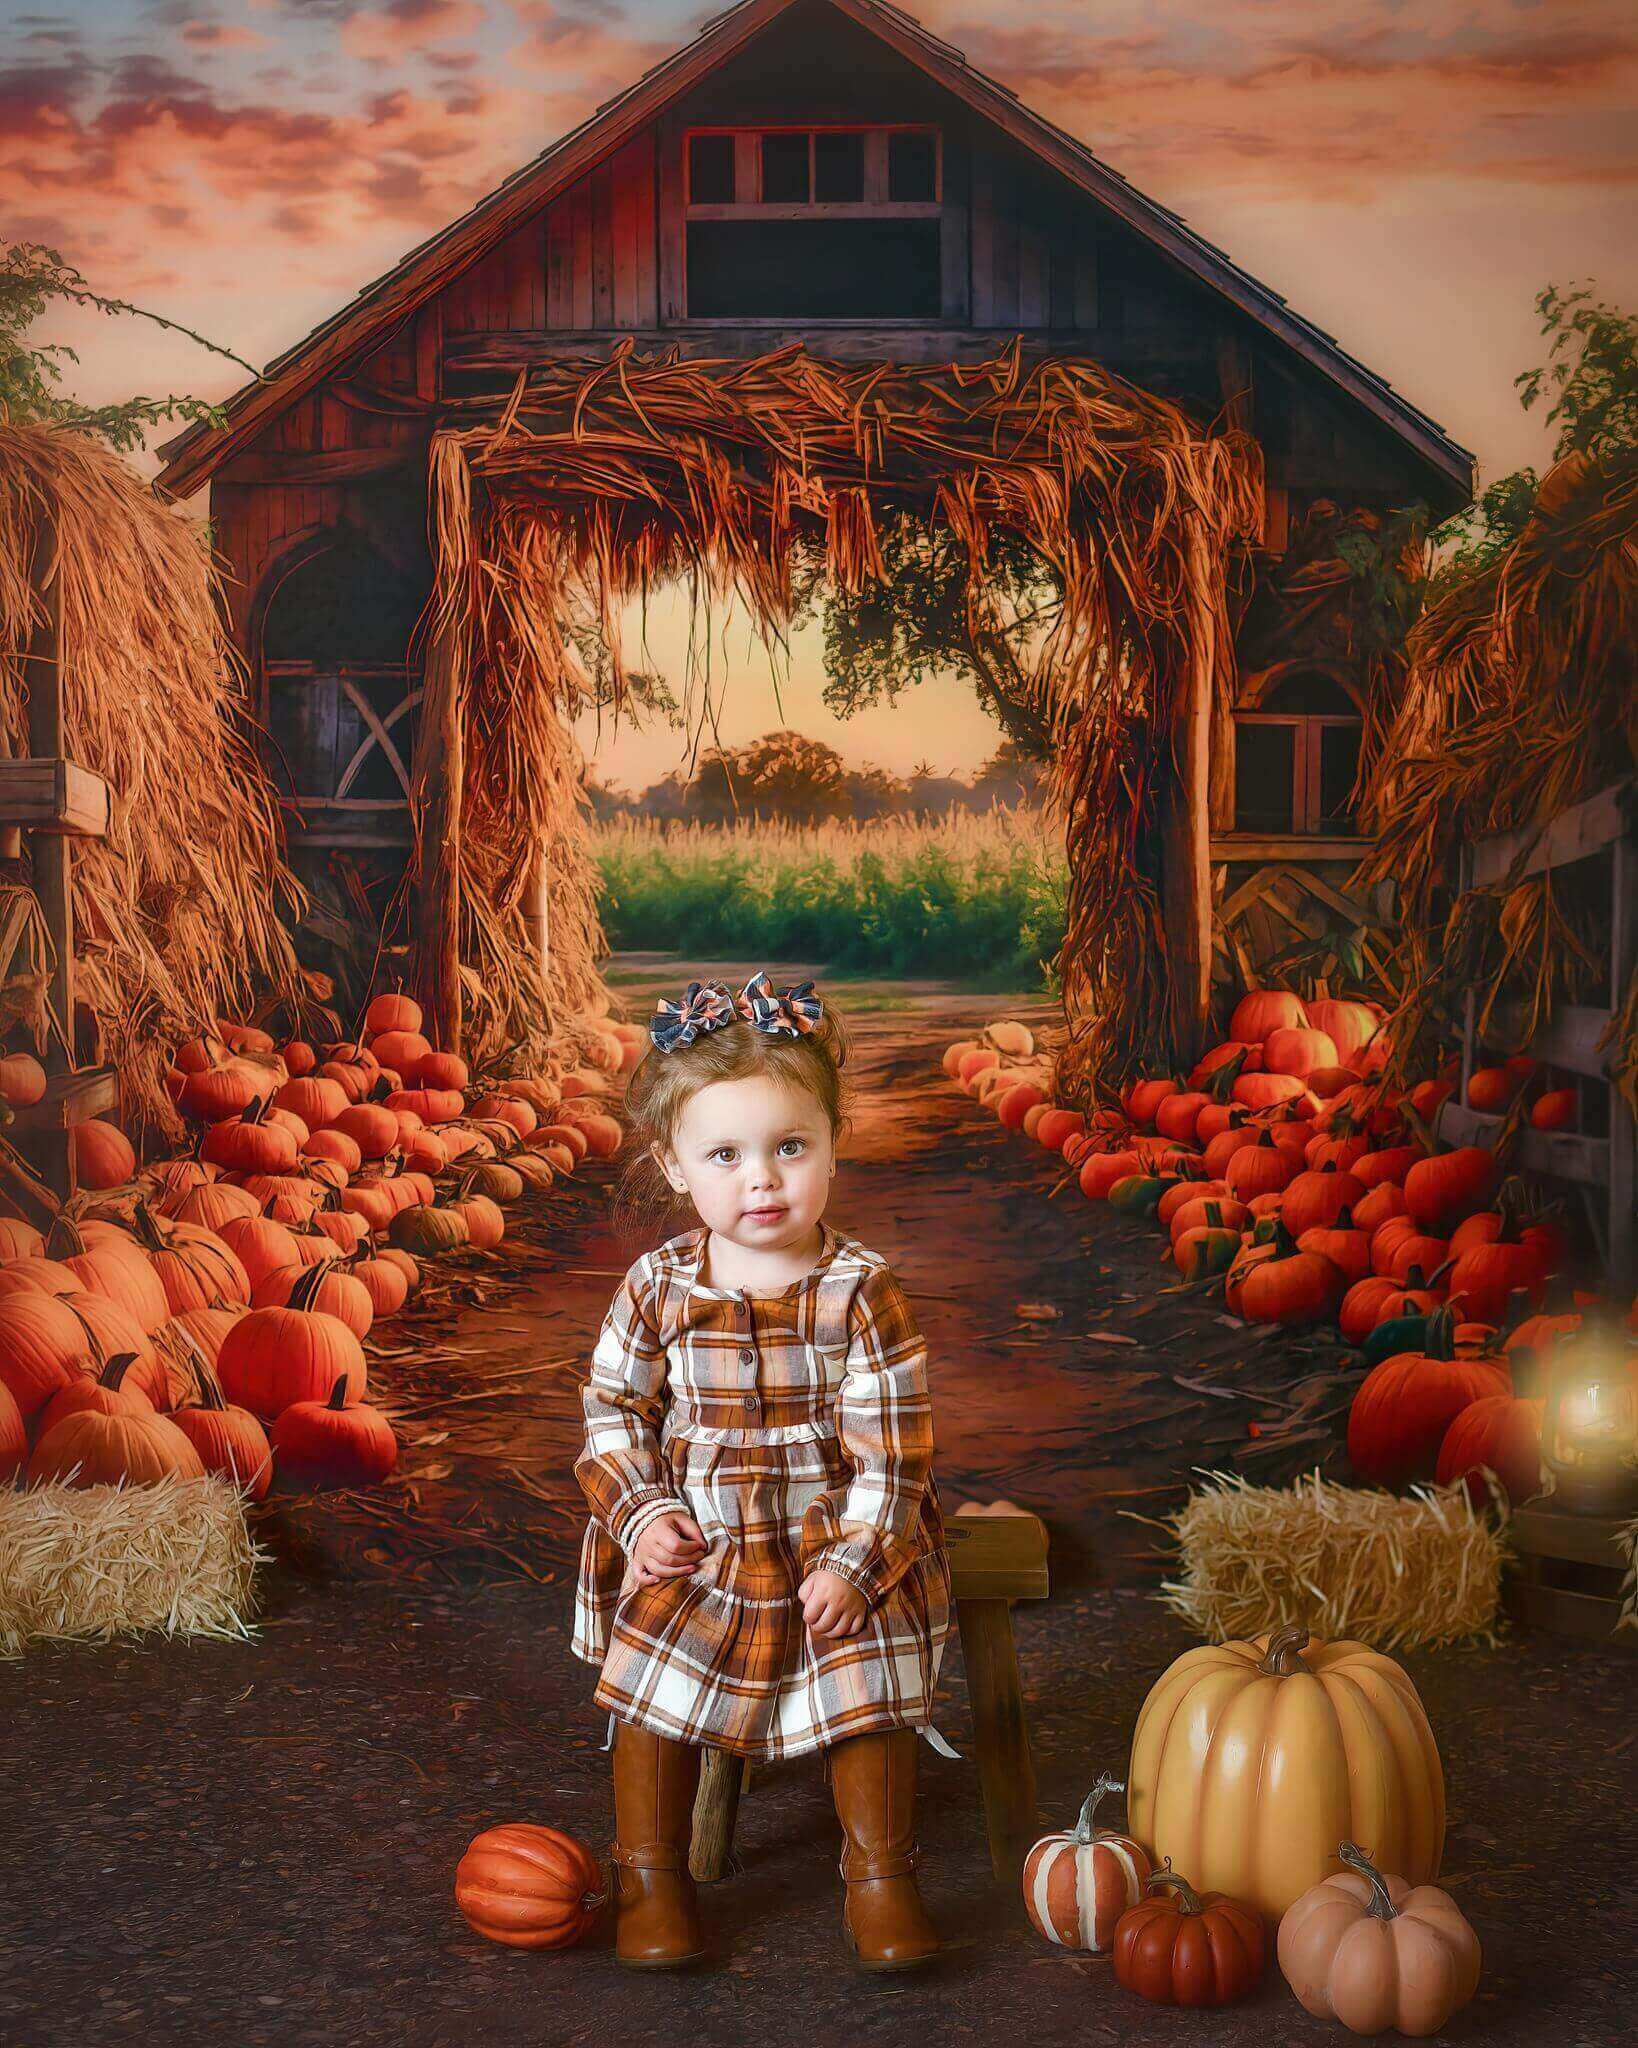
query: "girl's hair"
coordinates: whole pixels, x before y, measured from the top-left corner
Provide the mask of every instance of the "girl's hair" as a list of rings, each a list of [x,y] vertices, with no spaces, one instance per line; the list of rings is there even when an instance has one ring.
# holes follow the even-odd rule
[[[612,1220],[622,1235],[643,1235],[660,1216],[671,1217],[688,1199],[675,1193],[650,1148],[670,1149],[686,1103],[702,1089],[717,1082],[764,1076],[814,1097],[826,1116],[835,1143],[850,1126],[850,1091],[841,1074],[848,1057],[848,1037],[843,1022],[828,1000],[823,1000],[821,1020],[812,1031],[795,1037],[764,1032],[742,1018],[697,1035],[693,1042],[665,1053],[651,1046],[631,1074],[625,1093],[628,1157],[612,1202]]]

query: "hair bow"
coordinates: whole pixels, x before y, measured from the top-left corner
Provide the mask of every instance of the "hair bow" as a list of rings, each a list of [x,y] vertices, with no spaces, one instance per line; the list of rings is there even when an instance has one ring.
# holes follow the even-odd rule
[[[765,970],[759,970],[736,997],[722,981],[690,981],[681,999],[660,999],[648,1030],[653,1045],[663,1053],[691,1044],[701,1034],[741,1020],[768,1034],[797,1036],[813,1031],[821,1021],[822,1007],[811,980],[775,992]]]

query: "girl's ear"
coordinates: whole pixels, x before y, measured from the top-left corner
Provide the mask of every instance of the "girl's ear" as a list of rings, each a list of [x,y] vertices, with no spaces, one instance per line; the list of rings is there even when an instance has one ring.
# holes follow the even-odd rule
[[[674,1163],[660,1148],[657,1144],[651,1143],[649,1149],[651,1155],[659,1166],[672,1190],[679,1195],[686,1193],[686,1185]]]

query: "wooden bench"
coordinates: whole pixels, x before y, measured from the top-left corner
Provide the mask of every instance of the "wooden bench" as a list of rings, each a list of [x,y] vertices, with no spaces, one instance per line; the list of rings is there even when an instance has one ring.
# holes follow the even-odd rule
[[[1036,1788],[1011,1616],[1011,1601],[1049,1596],[1046,1531],[1034,1514],[949,1516],[946,1523],[953,1594],[973,1716],[974,1744],[994,1878],[999,1882],[1016,1883],[1025,1856],[1039,1834]],[[697,1882],[713,1882],[725,1873],[747,1769],[745,1760],[718,1749],[706,1748],[694,1813],[690,1869]]]

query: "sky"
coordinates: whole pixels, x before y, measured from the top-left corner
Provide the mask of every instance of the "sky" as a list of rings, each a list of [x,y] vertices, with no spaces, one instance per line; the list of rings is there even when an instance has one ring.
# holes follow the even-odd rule
[[[1519,407],[1512,379],[1542,359],[1536,292],[1591,281],[1607,301],[1638,306],[1638,16],[1628,0],[975,0],[909,0],[919,18],[1322,326],[1478,455],[1481,480],[1548,458],[1548,429]],[[718,12],[662,0],[0,0],[0,239],[44,241],[80,267],[99,291],[137,301],[263,364]],[[728,695],[720,730],[729,741],[791,722],[854,759],[967,772],[993,750],[997,732],[963,693],[939,684],[843,726],[823,715],[815,634],[799,638],[779,690],[760,656]],[[79,349],[69,388],[89,401],[177,389],[222,398],[244,377],[232,364],[138,321],[54,320],[49,337]],[[607,771],[636,788],[677,759],[675,734],[607,735]],[[651,656],[679,660],[684,621],[651,620]]]

